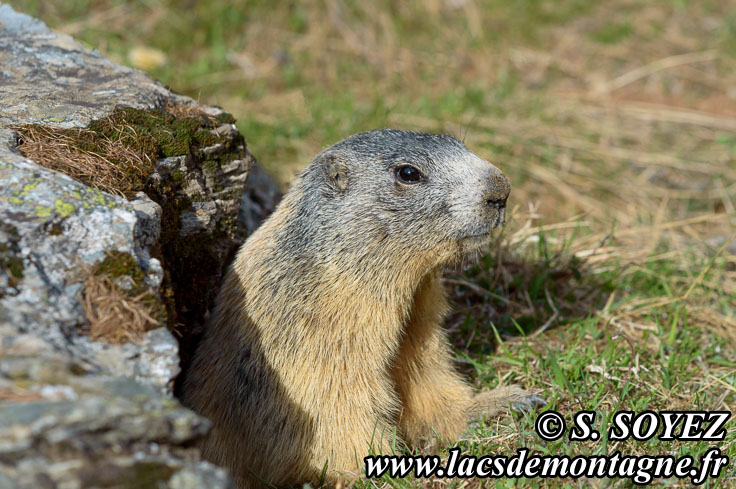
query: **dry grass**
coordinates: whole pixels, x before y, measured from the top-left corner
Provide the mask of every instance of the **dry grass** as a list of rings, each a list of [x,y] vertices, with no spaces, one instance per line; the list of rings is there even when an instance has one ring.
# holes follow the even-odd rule
[[[91,274],[86,281],[82,304],[87,321],[87,333],[95,340],[102,340],[112,343],[120,343],[139,340],[144,333],[161,325],[159,321],[153,318],[157,314],[156,300],[147,292],[131,297],[129,293],[121,289],[109,275],[103,275]]]
[[[159,157],[184,154],[191,149],[193,133],[201,126],[216,127],[220,124],[217,119],[205,113],[200,106],[167,101],[163,110],[139,110],[119,107],[107,116],[92,122],[88,128],[66,128],[40,124],[30,124],[10,127],[19,134],[18,150],[25,156],[45,167],[62,172],[87,185],[112,194],[130,198],[143,189]]]
[[[213,123],[214,119],[203,111],[200,105],[195,104],[191,105],[182,103],[175,103],[169,100],[167,100],[164,107],[165,112],[178,119],[183,118],[204,118]]]
[[[154,164],[141,147],[132,146],[125,140],[114,140],[87,129],[71,129],[42,125],[29,125],[12,127],[20,136],[20,143],[17,148],[23,155],[43,166],[64,173],[81,182],[94,188],[123,197],[129,196],[140,189],[140,182],[145,180],[153,170]]]

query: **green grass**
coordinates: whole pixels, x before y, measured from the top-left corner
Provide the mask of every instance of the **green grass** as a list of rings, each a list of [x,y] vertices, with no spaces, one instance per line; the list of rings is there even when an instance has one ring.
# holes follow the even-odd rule
[[[10,0],[13,7],[35,15],[120,62],[131,64],[135,48],[152,48],[165,55],[165,62],[148,68],[150,75],[203,103],[218,104],[234,114],[254,156],[285,185],[322,148],[358,131],[384,126],[454,133],[476,152],[501,167],[512,181],[511,216],[501,239],[477,264],[448,274],[456,308],[446,325],[458,355],[458,365],[480,389],[516,382],[540,392],[570,423],[573,413],[588,408],[608,422],[617,409],[734,409],[736,395],[736,256],[721,246],[736,230],[736,156],[733,129],[736,125],[735,4],[729,0],[617,0],[608,2],[533,0],[495,0],[375,2],[213,0],[209,2],[138,0],[72,0],[61,2]],[[533,431],[535,415],[489,420],[460,444],[470,454],[510,454],[522,446],[544,453],[573,455],[610,452],[700,455],[709,445],[701,442],[543,442]],[[627,480],[420,481],[408,479],[376,481],[376,485],[395,487],[614,487],[633,487]],[[716,445],[736,460],[736,430],[730,421],[727,439]],[[736,487],[733,460],[720,480],[704,487]],[[688,481],[654,481],[656,487],[689,487]],[[671,63],[687,53],[703,53],[686,62]]]
[[[599,42],[609,44],[615,44],[629,37],[633,34],[633,29],[629,23],[623,23],[619,24],[608,24],[592,34],[593,39]]]
[[[726,315],[734,304],[712,303],[721,295],[707,286],[695,286],[686,299],[682,299],[691,286],[679,279],[685,274],[704,271],[703,284],[719,280],[733,267],[721,255],[713,259],[686,254],[675,259],[659,259],[637,263],[623,263],[620,257],[612,257],[610,269],[596,270],[573,258],[577,244],[567,242],[564,247],[532,246],[526,254],[512,255],[498,246],[469,273],[451,275],[496,292],[507,301],[489,300],[496,306],[490,312],[460,285],[459,319],[450,329],[463,366],[478,388],[486,389],[513,382],[543,392],[548,404],[545,408],[562,412],[570,430],[574,413],[587,409],[596,412],[595,428],[604,436],[598,441],[570,442],[566,438],[546,443],[534,432],[536,413],[519,415],[481,426],[459,444],[465,455],[510,455],[523,446],[541,455],[600,455],[617,451],[634,455],[691,455],[697,459],[714,445],[732,460],[736,453],[736,432],[732,419],[727,426],[728,433],[724,442],[660,441],[609,441],[605,435],[615,412],[622,410],[643,411],[714,409],[733,397],[735,377],[733,332],[724,331],[699,312],[701,307]],[[564,312],[563,320],[540,335],[520,330],[515,320],[528,305],[507,303],[530,297],[530,304],[544,316],[551,314],[551,306],[536,292],[540,289],[550,291],[552,305]],[[519,479],[488,482],[485,487],[635,487],[629,479],[572,481]],[[703,487],[732,487],[735,472],[731,464],[722,473],[721,481],[708,480]],[[424,487],[426,480],[384,478],[381,482],[393,487]],[[487,265],[502,263],[501,267],[516,272],[509,283],[490,280],[498,271]],[[691,487],[690,480],[654,480],[653,485]],[[565,310],[567,296],[587,297],[583,302]],[[455,480],[448,487],[461,487],[461,480]],[[652,308],[652,302],[672,301]],[[471,303],[465,312],[461,305]]]

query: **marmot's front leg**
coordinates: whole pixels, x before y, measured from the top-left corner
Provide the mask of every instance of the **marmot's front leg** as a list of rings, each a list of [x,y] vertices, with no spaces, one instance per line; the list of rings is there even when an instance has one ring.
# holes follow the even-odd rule
[[[447,441],[455,440],[467,430],[468,413],[474,410],[474,390],[454,369],[451,349],[440,324],[448,308],[444,290],[437,271],[424,278],[417,289],[400,348],[392,372],[393,379],[403,406],[398,425],[405,440],[415,446],[421,445],[424,440],[437,437]]]
[[[422,331],[424,337],[414,334],[408,334],[405,338],[398,358],[393,370],[393,375],[402,404],[401,414],[398,424],[403,438],[413,446],[422,446],[426,440],[438,438],[444,441],[454,441],[467,430],[468,414],[474,410],[474,392],[470,385],[461,378],[454,370],[449,347],[439,329],[435,331]]]
[[[440,322],[447,308],[444,289],[439,281],[439,273],[425,278],[418,288],[402,345],[393,370],[393,375],[403,406],[399,426],[405,439],[416,446],[424,439],[437,436],[446,441],[454,440],[467,431],[468,425],[480,417],[497,415],[509,407],[513,409],[528,409],[544,403],[542,399],[516,386],[505,386],[476,394],[472,388],[456,371],[453,364],[453,356]]]
[[[513,410],[527,410],[545,403],[541,398],[515,385],[502,386],[492,390],[475,393],[471,386],[458,375],[454,369],[451,351],[439,327],[422,345],[415,344],[409,348],[403,348],[402,351],[412,350],[414,357],[401,357],[394,371],[394,375],[403,405],[399,426],[405,439],[415,445],[421,444],[423,439],[438,437],[444,441],[454,441],[467,431],[469,425],[477,421],[481,417],[494,416],[506,412],[509,408]],[[413,343],[411,338],[405,340]]]

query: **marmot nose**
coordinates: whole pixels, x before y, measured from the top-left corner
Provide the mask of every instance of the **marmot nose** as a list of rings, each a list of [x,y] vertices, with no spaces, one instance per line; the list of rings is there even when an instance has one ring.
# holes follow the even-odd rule
[[[504,209],[510,192],[510,185],[508,179],[504,176],[500,174],[493,174],[489,180],[489,185],[484,197],[485,202],[491,207],[497,209]]]

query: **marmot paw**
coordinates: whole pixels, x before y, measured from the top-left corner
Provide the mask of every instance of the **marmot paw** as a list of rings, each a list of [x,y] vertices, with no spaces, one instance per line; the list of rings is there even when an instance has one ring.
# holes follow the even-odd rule
[[[493,416],[499,414],[508,408],[514,411],[521,412],[525,412],[547,404],[544,400],[535,393],[528,392],[517,385],[499,387],[490,391],[480,392],[475,396],[473,408],[471,411],[471,417],[484,416]]]

